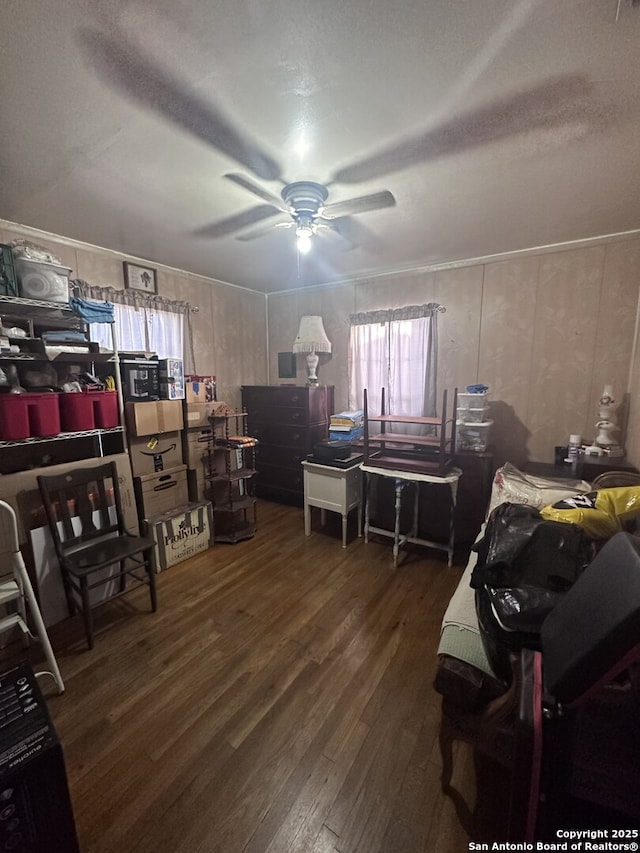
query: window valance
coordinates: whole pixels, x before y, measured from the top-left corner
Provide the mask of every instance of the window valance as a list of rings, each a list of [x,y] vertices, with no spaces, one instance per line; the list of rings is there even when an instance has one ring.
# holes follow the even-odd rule
[[[75,294],[83,298],[131,306],[138,309],[143,308],[170,312],[187,315],[198,310],[189,303],[184,301],[169,299],[160,295],[150,294],[132,289],[120,289],[93,285],[80,278],[70,281]]]
[[[401,321],[415,319],[431,316],[437,313],[442,313],[446,312],[446,308],[437,303],[426,303],[428,304],[407,306],[401,308],[377,310],[366,312],[362,312],[349,315],[349,325],[380,324],[395,321]]]

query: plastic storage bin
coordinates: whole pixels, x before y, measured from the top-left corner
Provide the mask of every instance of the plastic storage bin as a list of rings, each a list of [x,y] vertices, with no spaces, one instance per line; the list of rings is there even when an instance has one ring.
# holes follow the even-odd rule
[[[457,408],[457,418],[458,422],[463,424],[468,423],[482,423],[487,421],[488,406],[484,406],[480,408]]]
[[[59,393],[36,393],[14,394],[7,393],[0,396],[0,440],[22,440],[32,437],[40,437],[58,435],[61,431],[61,426],[59,400]]]
[[[487,392],[473,394],[466,392],[459,392],[457,396],[457,409],[482,408],[487,406]]]
[[[52,264],[17,256],[14,261],[18,280],[18,290],[20,298],[33,299],[62,304],[68,304],[69,298],[69,276],[72,269]]]
[[[63,431],[80,431],[98,428],[105,429],[119,426],[117,395],[117,391],[97,391],[85,393],[66,393],[60,395],[60,407],[61,423]]]
[[[456,442],[458,450],[465,450],[479,452],[483,452],[487,450],[490,428],[494,421],[490,420],[482,423],[466,424],[458,425],[456,433]]]

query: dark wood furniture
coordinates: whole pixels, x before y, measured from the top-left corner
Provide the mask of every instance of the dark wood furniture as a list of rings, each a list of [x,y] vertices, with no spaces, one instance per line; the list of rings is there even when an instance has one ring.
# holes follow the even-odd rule
[[[155,544],[153,539],[131,535],[125,527],[116,465],[112,462],[95,467],[73,470],[65,474],[49,476],[38,476],[38,483],[59,563],[70,614],[74,614],[78,608],[82,611],[88,645],[91,649],[94,644],[91,591],[99,587],[106,587],[110,591],[107,600],[117,597],[141,585],[149,586],[152,612],[158,610],[155,581]],[[135,582],[127,587],[129,577]]]
[[[364,464],[389,469],[423,473],[438,476],[443,476],[452,465],[455,452],[457,388],[453,392],[452,410],[449,416],[447,406],[447,389],[443,393],[440,417],[415,417],[390,413],[386,411],[384,387],[381,396],[381,414],[369,413],[367,388],[364,392]]]
[[[247,414],[238,412],[233,414],[213,415],[209,418],[212,428],[209,440],[206,478],[209,487],[208,494],[213,507],[214,521],[214,542],[236,543],[254,536],[257,522],[254,488],[256,443],[254,438],[249,436],[246,428]]]
[[[304,500],[304,481],[301,463],[313,450],[315,443],[328,437],[329,416],[333,413],[333,386],[242,386],[242,407],[248,414],[247,432],[258,440],[255,457],[258,474],[256,481],[256,493],[258,497],[278,502],[303,506]]]
[[[556,465],[552,463],[528,462],[524,467],[524,471],[534,475],[558,479],[583,479],[591,481],[601,474],[607,472],[617,470],[637,473],[638,469],[629,463],[625,457],[593,456],[582,456],[575,467],[569,464]]]

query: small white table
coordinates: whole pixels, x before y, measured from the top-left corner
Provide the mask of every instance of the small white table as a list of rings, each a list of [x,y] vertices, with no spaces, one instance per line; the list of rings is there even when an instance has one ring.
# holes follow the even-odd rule
[[[350,510],[357,507],[358,513],[358,536],[362,536],[362,476],[359,462],[344,468],[307,461],[303,461],[304,479],[304,508],[305,536],[311,535],[311,506],[321,508],[321,522],[324,526],[326,519],[326,510],[340,513],[342,517],[342,547],[347,548],[347,518]]]
[[[380,468],[371,462],[361,468],[366,477],[366,504],[364,532],[366,543],[370,532],[393,538],[393,563],[395,568],[397,563],[400,547],[407,542],[446,551],[448,558],[448,567],[452,565],[454,553],[454,520],[458,481],[463,471],[457,468],[452,468],[446,474],[439,476],[409,471]],[[419,538],[417,534],[419,511],[419,483],[435,485],[449,485],[451,497],[449,520],[449,538],[445,544]],[[370,482],[372,475],[394,479],[395,493],[395,521],[394,530],[375,527],[369,524],[369,498]],[[409,484],[414,486],[414,500],[412,526],[407,534],[400,534],[400,513],[402,492]]]

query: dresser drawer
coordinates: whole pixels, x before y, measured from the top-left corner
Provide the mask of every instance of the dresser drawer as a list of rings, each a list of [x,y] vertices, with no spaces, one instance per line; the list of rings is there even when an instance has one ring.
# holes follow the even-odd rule
[[[247,420],[249,433],[253,435],[254,424],[267,423],[288,424],[295,425],[299,424],[305,426],[312,422],[309,412],[306,408],[284,407],[269,407],[251,409],[247,407],[247,412],[248,416]]]
[[[280,488],[302,493],[304,490],[304,480],[303,469],[301,464],[294,468],[287,468],[274,465],[261,465],[256,480],[258,487],[269,487]]]
[[[327,421],[333,405],[333,386],[320,386],[316,387],[300,386],[244,386],[242,390],[242,399],[243,407],[249,415],[257,415],[260,420],[266,419],[281,422],[298,422],[297,418],[290,420],[293,416],[293,410],[304,410],[306,423],[317,423]]]
[[[260,468],[266,464],[283,466],[284,467],[297,467],[305,460],[308,454],[306,448],[300,448],[296,449],[282,446],[263,444],[258,444],[255,449],[255,458],[257,467]]]
[[[261,445],[271,445],[282,446],[296,450],[301,449],[310,454],[315,443],[328,437],[328,428],[326,424],[308,427],[302,425],[298,427],[286,424],[255,423],[249,427],[250,434],[257,438]]]

